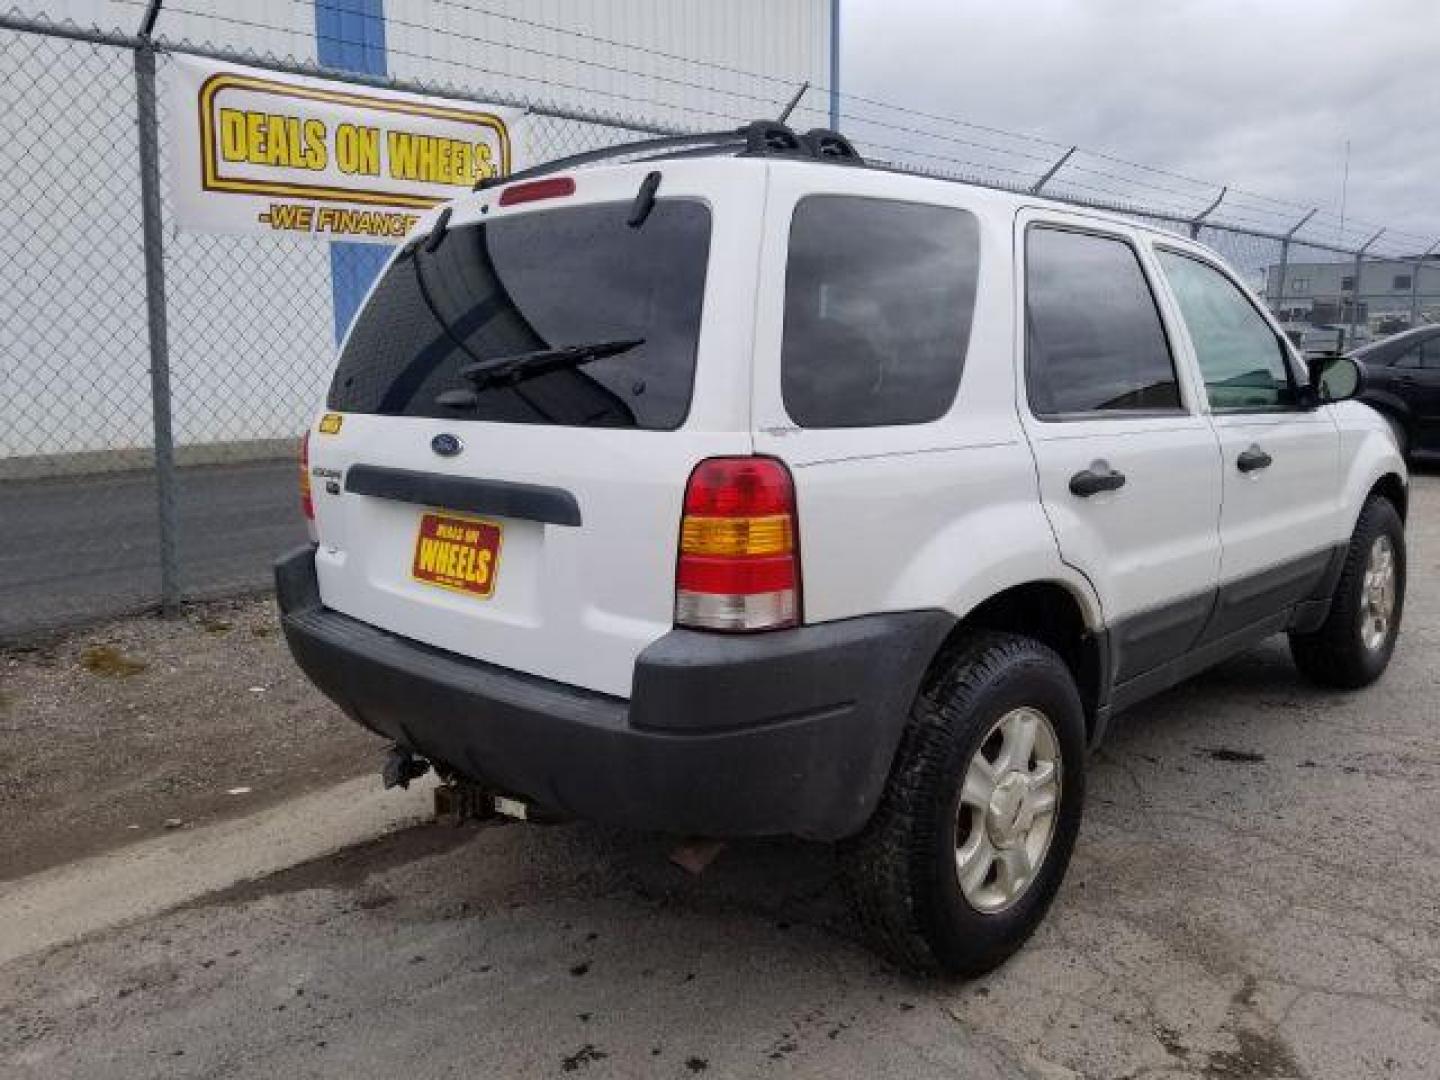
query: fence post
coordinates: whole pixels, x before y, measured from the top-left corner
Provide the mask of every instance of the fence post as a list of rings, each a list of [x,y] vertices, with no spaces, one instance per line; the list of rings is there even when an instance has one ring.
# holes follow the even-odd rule
[[[1029,189],[1029,194],[1039,194],[1045,186],[1064,166],[1078,150],[1078,146],[1072,145],[1065,153],[1050,166],[1047,170]]]
[[[1288,235],[1281,240],[1281,247],[1278,280],[1274,290],[1275,294],[1272,304],[1272,310],[1283,320],[1285,279],[1288,271],[1289,254],[1291,241]]]
[[[134,53],[148,340],[159,535],[161,613],[167,616],[177,613],[180,599],[177,558],[177,506],[168,339],[160,169],[159,160],[156,55],[151,36],[163,0],[149,0]]]
[[[1349,338],[1350,348],[1354,348],[1358,344],[1357,331],[1359,316],[1359,306],[1362,293],[1362,283],[1363,259],[1365,254],[1369,249],[1383,234],[1385,230],[1381,229],[1372,236],[1356,251],[1355,256],[1354,278],[1352,294],[1352,306]]]
[[[829,129],[839,132],[841,124],[840,80],[841,76],[840,52],[841,44],[841,21],[840,0],[831,0],[830,9],[830,49],[828,78],[829,86]]]
[[[1415,261],[1412,271],[1411,282],[1410,315],[1409,321],[1411,329],[1419,323],[1419,280],[1425,266],[1425,262],[1440,246],[1440,241],[1436,241],[1429,246]]]
[[[1189,231],[1191,240],[1198,240],[1202,226],[1208,217],[1220,206],[1228,191],[1228,186],[1222,186],[1216,198],[1189,222]]]
[[[1288,265],[1291,242],[1296,233],[1319,211],[1313,208],[1283,235],[1281,242],[1281,260],[1279,266],[1279,280],[1276,290],[1276,298],[1273,307],[1277,314],[1281,314],[1285,293],[1285,282],[1288,271]]]

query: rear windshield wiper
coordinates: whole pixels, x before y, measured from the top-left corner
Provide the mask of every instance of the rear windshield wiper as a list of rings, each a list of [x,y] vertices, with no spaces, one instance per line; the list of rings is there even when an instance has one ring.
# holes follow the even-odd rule
[[[510,356],[483,360],[462,366],[457,374],[469,381],[478,389],[494,386],[509,386],[560,369],[579,366],[593,360],[618,355],[632,350],[645,343],[645,338],[632,338],[563,346]]]

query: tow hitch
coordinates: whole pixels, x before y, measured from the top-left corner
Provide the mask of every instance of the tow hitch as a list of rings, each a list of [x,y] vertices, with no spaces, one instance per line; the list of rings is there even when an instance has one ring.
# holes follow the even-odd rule
[[[443,782],[434,789],[434,804],[437,823],[458,825],[468,821],[482,821],[503,818],[536,824],[558,824],[568,820],[564,815],[529,801],[499,793],[441,769],[439,773]]]

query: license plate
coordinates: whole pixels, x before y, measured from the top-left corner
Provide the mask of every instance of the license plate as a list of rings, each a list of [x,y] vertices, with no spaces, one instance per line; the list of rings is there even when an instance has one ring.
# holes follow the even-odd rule
[[[422,515],[417,536],[411,574],[416,580],[479,597],[489,597],[493,594],[500,554],[502,530],[499,524],[485,520],[449,514],[428,512]]]

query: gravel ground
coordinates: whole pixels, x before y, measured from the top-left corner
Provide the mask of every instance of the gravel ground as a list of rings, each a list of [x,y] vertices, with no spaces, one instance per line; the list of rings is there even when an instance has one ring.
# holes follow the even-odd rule
[[[285,648],[271,599],[194,605],[176,620],[137,616],[31,648],[0,653],[0,881],[164,831],[167,820],[193,825],[246,812],[378,767],[380,743],[344,717],[302,677]]]
[[[1359,695],[1329,695],[1300,684],[1281,643],[1269,643],[1120,718],[1092,765],[1087,816],[1070,874],[1045,925],[1025,950],[996,974],[968,985],[915,980],[885,967],[858,944],[838,898],[828,849],[790,842],[734,844],[698,879],[667,864],[662,840],[585,826],[425,826],[205,898],[182,909],[0,968],[0,1072],[18,1077],[631,1076],[1016,1077],[1425,1078],[1440,1076],[1440,678],[1434,659],[1440,639],[1440,479],[1417,477],[1411,523],[1411,591],[1400,648],[1385,680]]]

